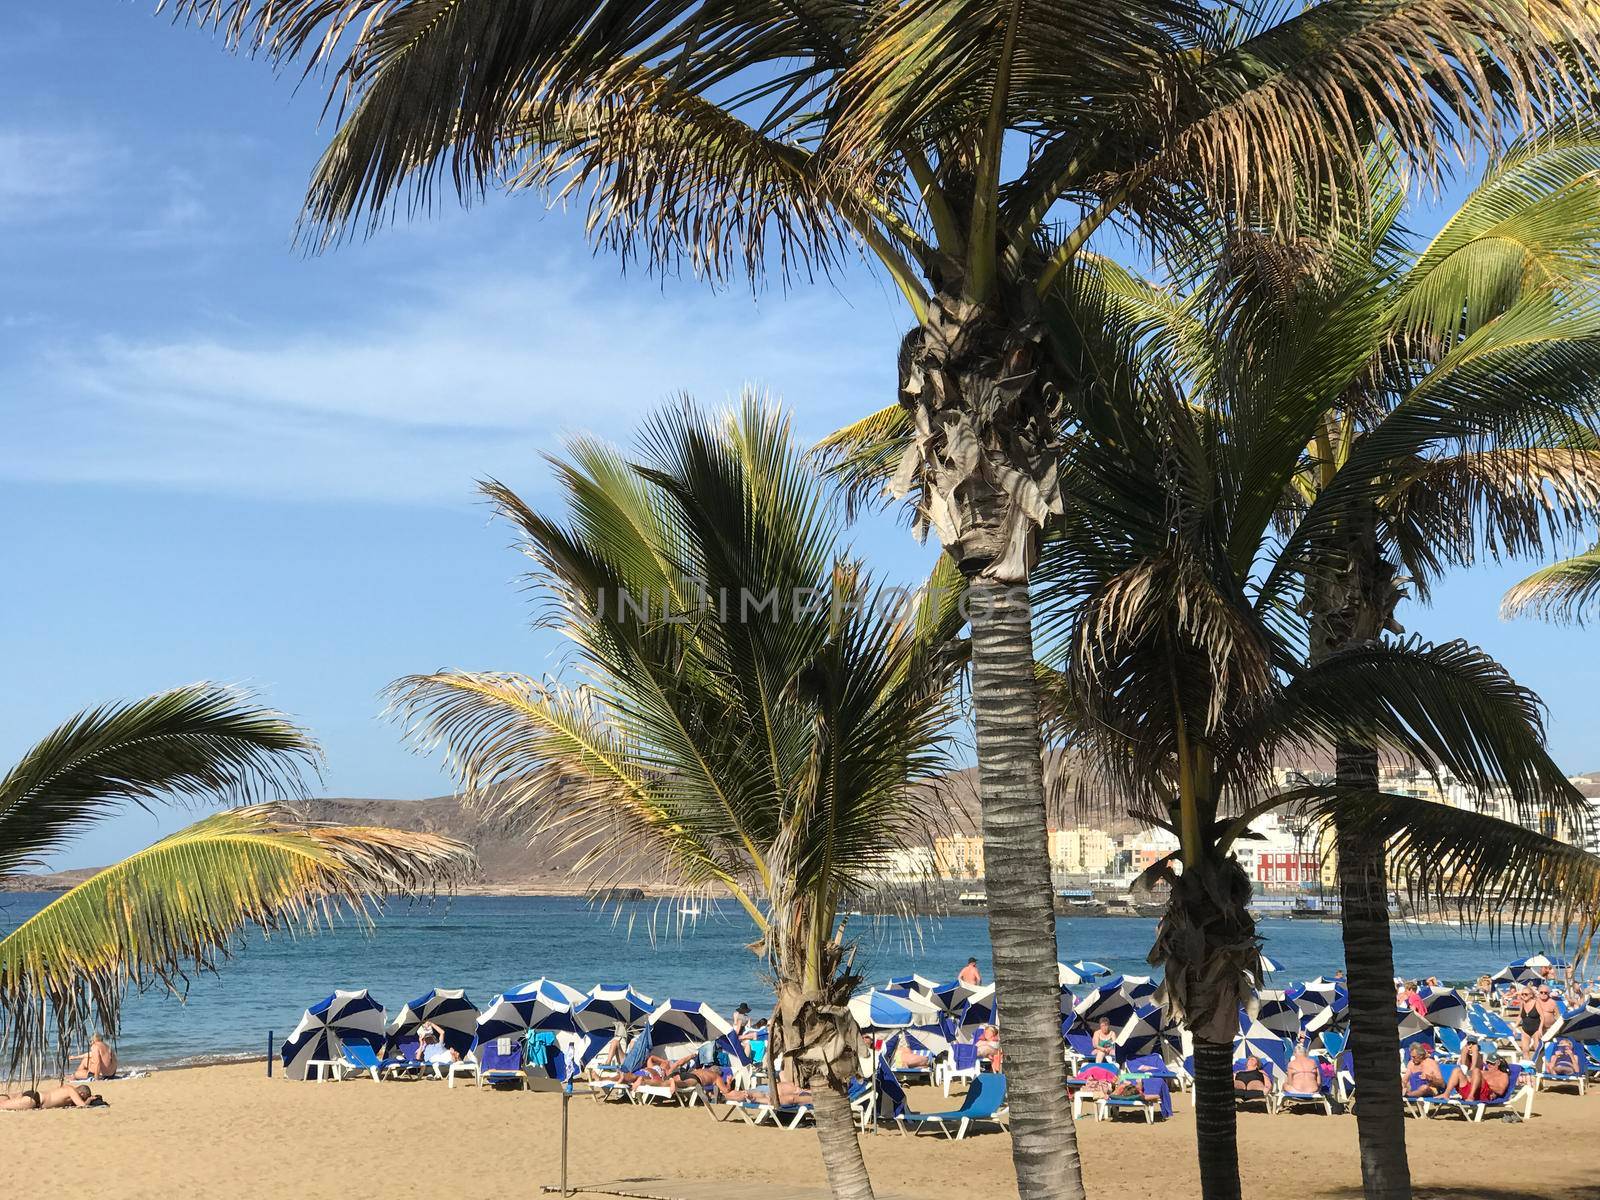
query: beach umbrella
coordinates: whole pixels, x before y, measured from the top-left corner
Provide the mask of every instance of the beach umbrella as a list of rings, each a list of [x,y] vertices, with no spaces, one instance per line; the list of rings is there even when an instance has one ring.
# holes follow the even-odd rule
[[[1263,974],[1273,974],[1283,969],[1281,964],[1263,953],[1260,957],[1260,969]]]
[[[958,1022],[959,1029],[963,1031],[972,1031],[984,1025],[995,1024],[998,1012],[998,1005],[995,986],[991,984],[983,987],[974,992],[963,1006]]]
[[[1569,1038],[1576,1042],[1600,1042],[1600,1009],[1589,1007],[1568,1009],[1564,1014],[1548,1031],[1545,1036],[1547,1041],[1560,1037]]]
[[[366,1044],[376,1049],[382,1045],[385,1029],[384,1007],[371,997],[366,989],[337,991],[305,1010],[300,1021],[283,1044],[281,1051],[284,1074],[291,1079],[303,1080],[307,1076],[309,1064],[314,1061],[336,1061],[343,1055],[345,1043]]]
[[[1293,985],[1285,990],[1284,995],[1299,1011],[1302,1031],[1315,1032],[1342,1019],[1348,1008],[1348,994],[1343,982],[1318,978]]]
[[[914,973],[891,977],[887,982],[887,988],[892,989],[902,989],[930,994],[938,985],[935,981]]]
[[[937,1025],[941,1014],[940,1010],[931,999],[924,995],[909,993],[897,994],[877,989],[854,995],[848,1003],[849,1010],[858,1027],[864,1030],[878,1031]]]
[[[1432,1045],[1434,1040],[1433,1027],[1424,1016],[1406,1004],[1397,1008],[1396,1013],[1398,1027],[1400,1050],[1405,1051],[1414,1043],[1421,1042]]]
[[[935,985],[925,991],[945,1012],[954,1015],[959,1014],[971,997],[987,988],[991,993],[994,985],[970,984],[957,979]]]
[[[699,1001],[670,998],[660,1002],[646,1019],[653,1045],[668,1058],[677,1057],[706,1042],[713,1042],[732,1034],[732,1025],[708,1005]]]
[[[1418,993],[1426,1008],[1426,1017],[1429,1024],[1435,1027],[1462,1029],[1468,1025],[1470,1015],[1468,999],[1457,989],[1424,987]]]
[[[1512,1039],[1515,1035],[1510,1025],[1500,1016],[1479,1003],[1470,1003],[1468,1009],[1468,1027],[1474,1035],[1495,1039]]]
[[[1071,968],[1086,981],[1110,976],[1114,973],[1108,966],[1091,960],[1079,960],[1071,964]]]
[[[570,986],[547,978],[539,978],[494,998],[480,1016],[477,1025],[477,1036],[480,1044],[504,1036],[521,1035],[530,1029],[575,1032],[580,1030],[573,1011],[586,999],[585,994]]]
[[[1515,961],[1510,965],[1532,968],[1538,970],[1549,968],[1564,970],[1570,966],[1569,960],[1558,956],[1553,956],[1540,952]]]
[[[1136,1003],[1153,998],[1158,988],[1157,983],[1150,976],[1124,975],[1121,978],[1121,989],[1128,998]]]
[[[1136,1008],[1117,1033],[1118,1061],[1161,1053],[1164,1045],[1178,1042],[1177,1028],[1169,1023],[1164,1008],[1151,1004],[1144,1004]]]
[[[631,1030],[640,1025],[654,1007],[654,1001],[649,997],[635,991],[627,984],[598,984],[590,990],[575,1008],[576,1023],[584,1032],[596,1032],[618,1029]]]
[[[1254,1018],[1263,1026],[1284,1037],[1292,1039],[1301,1033],[1301,1018],[1299,1008],[1282,992],[1263,992]]]
[[[464,989],[443,989],[435,988],[406,1004],[388,1027],[389,1046],[411,1033],[424,1023],[432,1023],[442,1031],[444,1045],[464,1055],[472,1048],[479,1012],[466,995]]]
[[[1290,1048],[1287,1039],[1256,1020],[1248,1020],[1241,1027],[1234,1044],[1234,1058],[1236,1062],[1252,1055],[1260,1059],[1264,1069],[1280,1077],[1286,1072],[1290,1054]]]
[[[1091,981],[1096,975],[1089,973],[1082,972],[1075,966],[1064,963],[1058,961],[1058,985],[1063,989],[1080,986]]]
[[[1122,989],[1123,976],[1112,976],[1089,991],[1073,1006],[1070,1024],[1073,1031],[1092,1032],[1102,1017],[1107,1018],[1115,1029],[1126,1024],[1139,1004]]]

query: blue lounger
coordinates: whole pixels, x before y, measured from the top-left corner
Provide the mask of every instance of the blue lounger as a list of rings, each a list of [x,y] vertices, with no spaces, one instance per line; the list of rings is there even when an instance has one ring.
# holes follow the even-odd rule
[[[1006,1077],[1002,1074],[981,1074],[973,1080],[960,1106],[956,1109],[939,1113],[905,1113],[896,1120],[901,1130],[915,1133],[932,1128],[949,1139],[961,1140],[974,1123],[991,1123],[1003,1129],[1006,1111]]]
[[[1523,1103],[1523,1119],[1531,1118],[1534,1099],[1534,1090],[1523,1076],[1524,1068],[1517,1063],[1507,1067],[1508,1080],[1506,1090],[1500,1098],[1486,1101],[1468,1100],[1455,1093],[1449,1095],[1413,1098],[1410,1102],[1415,1113],[1424,1117],[1437,1114],[1456,1112],[1474,1122],[1481,1122],[1486,1111],[1513,1108],[1519,1101]]]

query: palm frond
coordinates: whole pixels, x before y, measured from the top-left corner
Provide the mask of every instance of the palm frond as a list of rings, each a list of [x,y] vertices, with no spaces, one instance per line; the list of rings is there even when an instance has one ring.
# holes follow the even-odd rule
[[[122,1000],[128,988],[163,987],[181,996],[192,973],[214,969],[229,956],[249,925],[267,932],[316,929],[344,914],[366,922],[372,902],[386,895],[420,894],[464,878],[475,863],[469,848],[455,841],[426,833],[310,823],[280,805],[246,806],[212,815],[100,872],[40,910],[0,940],[0,1042],[11,1073],[39,1078],[52,1045],[61,1057],[94,1026],[115,1037]]]
[[[1509,590],[1502,602],[1502,613],[1507,617],[1533,615],[1549,620],[1583,621],[1588,604],[1600,597],[1600,545],[1584,553],[1546,567],[1532,574]]]
[[[1470,924],[1492,928],[1521,924],[1548,924],[1557,944],[1572,936],[1584,947],[1593,938],[1600,915],[1600,859],[1541,830],[1476,811],[1400,795],[1307,787],[1291,797],[1304,811],[1364,834],[1384,845],[1391,874],[1418,904],[1432,904],[1458,913]]]
[[[295,797],[304,793],[303,769],[317,767],[321,754],[306,732],[275,711],[259,706],[244,691],[212,683],[198,683],[129,702],[106,705],[77,714],[31,748],[0,782],[0,874],[36,864],[110,809],[129,802],[143,806],[158,802],[237,802]]]

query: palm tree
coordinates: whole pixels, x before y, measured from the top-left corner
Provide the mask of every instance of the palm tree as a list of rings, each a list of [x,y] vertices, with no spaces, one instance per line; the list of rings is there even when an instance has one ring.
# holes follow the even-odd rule
[[[1035,1200],[1083,1194],[1059,1048],[1055,934],[1027,584],[1039,551],[1039,527],[1062,506],[1055,410],[1063,391],[1095,382],[1061,370],[1049,330],[1063,272],[1097,231],[1114,221],[1177,257],[1196,232],[1237,217],[1292,234],[1304,222],[1303,196],[1332,195],[1359,169],[1368,139],[1383,132],[1425,176],[1470,142],[1496,142],[1509,121],[1532,119],[1587,91],[1597,26],[1573,0],[1324,0],[1291,17],[1269,0],[1220,7],[1179,0],[1084,6],[1049,0],[794,0],[763,2],[620,0],[568,6],[481,0],[170,0],[174,13],[224,29],[231,43],[334,72],[341,124],[317,168],[306,203],[306,236],[319,245],[382,223],[400,206],[429,208],[446,179],[466,201],[493,187],[588,199],[590,235],[625,260],[722,279],[828,274],[863,253],[893,280],[916,322],[900,346],[898,405],[859,428],[909,438],[892,487],[913,498],[918,534],[934,529],[972,591],[972,678],[995,975],[1006,996],[1015,1159],[1020,1195]],[[1352,216],[1324,206],[1315,221]]]
[[[816,1127],[834,1196],[871,1197],[847,1097],[861,1040],[845,1005],[855,984],[839,915],[885,874],[898,845],[927,844],[926,805],[912,786],[944,767],[949,687],[960,663],[958,597],[946,570],[915,603],[893,604],[840,548],[839,513],[793,444],[787,419],[750,397],[721,423],[688,406],[663,412],[645,424],[636,461],[592,440],[578,440],[555,466],[570,512],[567,524],[539,515],[501,484],[484,486],[500,514],[517,526],[554,619],[573,646],[576,687],[507,674],[444,672],[401,680],[393,692],[422,742],[443,742],[468,794],[495,816],[585,850],[580,865],[603,878],[644,862],[687,891],[722,890],[732,895],[754,923],[778,990],[769,1052],[816,1090]]]
[[[1289,484],[1282,520],[1294,525],[1285,563],[1301,557],[1313,657],[1371,644],[1396,624],[1396,607],[1408,591],[1424,602],[1441,573],[1488,556],[1531,555],[1590,527],[1600,511],[1600,442],[1592,430],[1600,409],[1590,381],[1600,362],[1600,200],[1589,182],[1600,163],[1600,133],[1587,121],[1569,121],[1500,155],[1432,240],[1421,244],[1399,227],[1402,185],[1375,159],[1377,219],[1366,233],[1322,247],[1236,246],[1229,262],[1206,286],[1229,293],[1224,353],[1256,355],[1258,387],[1293,390],[1310,381],[1328,407],[1304,434],[1308,453]],[[1388,878],[1383,845],[1342,826],[1337,835],[1355,1067],[1363,1080],[1388,1080],[1399,1045],[1390,1012],[1394,969],[1388,924]],[[1411,1195],[1399,1087],[1367,1085],[1357,1116],[1368,1200],[1390,1200]],[[1346,790],[1378,790],[1377,748],[1348,740],[1334,745],[1337,779]]]
[[[469,869],[473,857],[462,844],[431,835],[313,823],[277,803],[254,803],[212,815],[96,874],[41,909],[0,940],[0,1037],[11,1074],[39,1078],[52,1045],[60,1062],[93,1025],[115,1038],[124,991],[160,985],[181,996],[187,972],[216,969],[247,924],[269,931],[296,925],[310,927],[344,909],[364,918],[372,897],[448,883]],[[302,793],[300,770],[317,759],[317,747],[302,730],[234,689],[203,683],[77,714],[32,748],[0,782],[0,875],[36,865],[96,820],[123,804],[241,802]]]
[[[1094,469],[1070,472],[1068,517],[1040,569],[1053,586],[1040,599],[1064,644],[1061,712],[1090,779],[1103,778],[1133,799],[1135,815],[1176,835],[1180,849],[1151,872],[1172,886],[1150,960],[1165,968],[1165,999],[1195,1036],[1197,1130],[1204,1195],[1210,1200],[1240,1195],[1230,1065],[1238,1011],[1258,970],[1259,939],[1246,907],[1252,886],[1230,851],[1254,818],[1291,805],[1389,853],[1415,889],[1459,888],[1497,920],[1495,905],[1590,924],[1600,887],[1600,861],[1515,823],[1382,792],[1364,783],[1272,791],[1272,761],[1322,745],[1360,745],[1405,756],[1486,789],[1504,784],[1520,813],[1548,807],[1576,817],[1583,803],[1545,752],[1538,701],[1475,648],[1378,639],[1315,654],[1299,605],[1304,589],[1285,588],[1282,576],[1323,569],[1305,562],[1296,528],[1279,538],[1273,504],[1259,503],[1267,479],[1316,462],[1291,440],[1262,441],[1265,418],[1289,402],[1253,376],[1265,360],[1241,353],[1188,392],[1177,379],[1150,389],[1143,428],[1124,418],[1118,438],[1093,447]],[[1383,1087],[1363,1083],[1363,1105]],[[1393,1023],[1392,992],[1382,1012]]]

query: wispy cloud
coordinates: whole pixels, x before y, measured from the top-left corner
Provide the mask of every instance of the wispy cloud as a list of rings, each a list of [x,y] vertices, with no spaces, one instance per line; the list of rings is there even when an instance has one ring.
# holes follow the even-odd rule
[[[94,135],[0,128],[0,220],[8,223],[49,219],[59,214],[63,208],[78,208],[94,184],[101,164],[105,161],[104,148]]]
[[[224,331],[153,339],[106,334],[87,342],[44,346],[0,384],[10,434],[0,453],[0,474],[16,479],[110,482],[256,494],[416,502],[459,498],[475,478],[490,474],[524,478],[538,451],[555,446],[564,432],[585,428],[625,441],[640,414],[680,391],[716,404],[750,383],[778,393],[797,408],[806,431],[820,433],[892,398],[893,309],[885,304],[856,309],[822,288],[754,305],[747,296],[664,296],[642,282],[636,287],[598,286],[596,264],[581,262],[539,272],[448,275],[390,289],[389,302],[358,318],[331,316],[280,329],[230,323]]]

